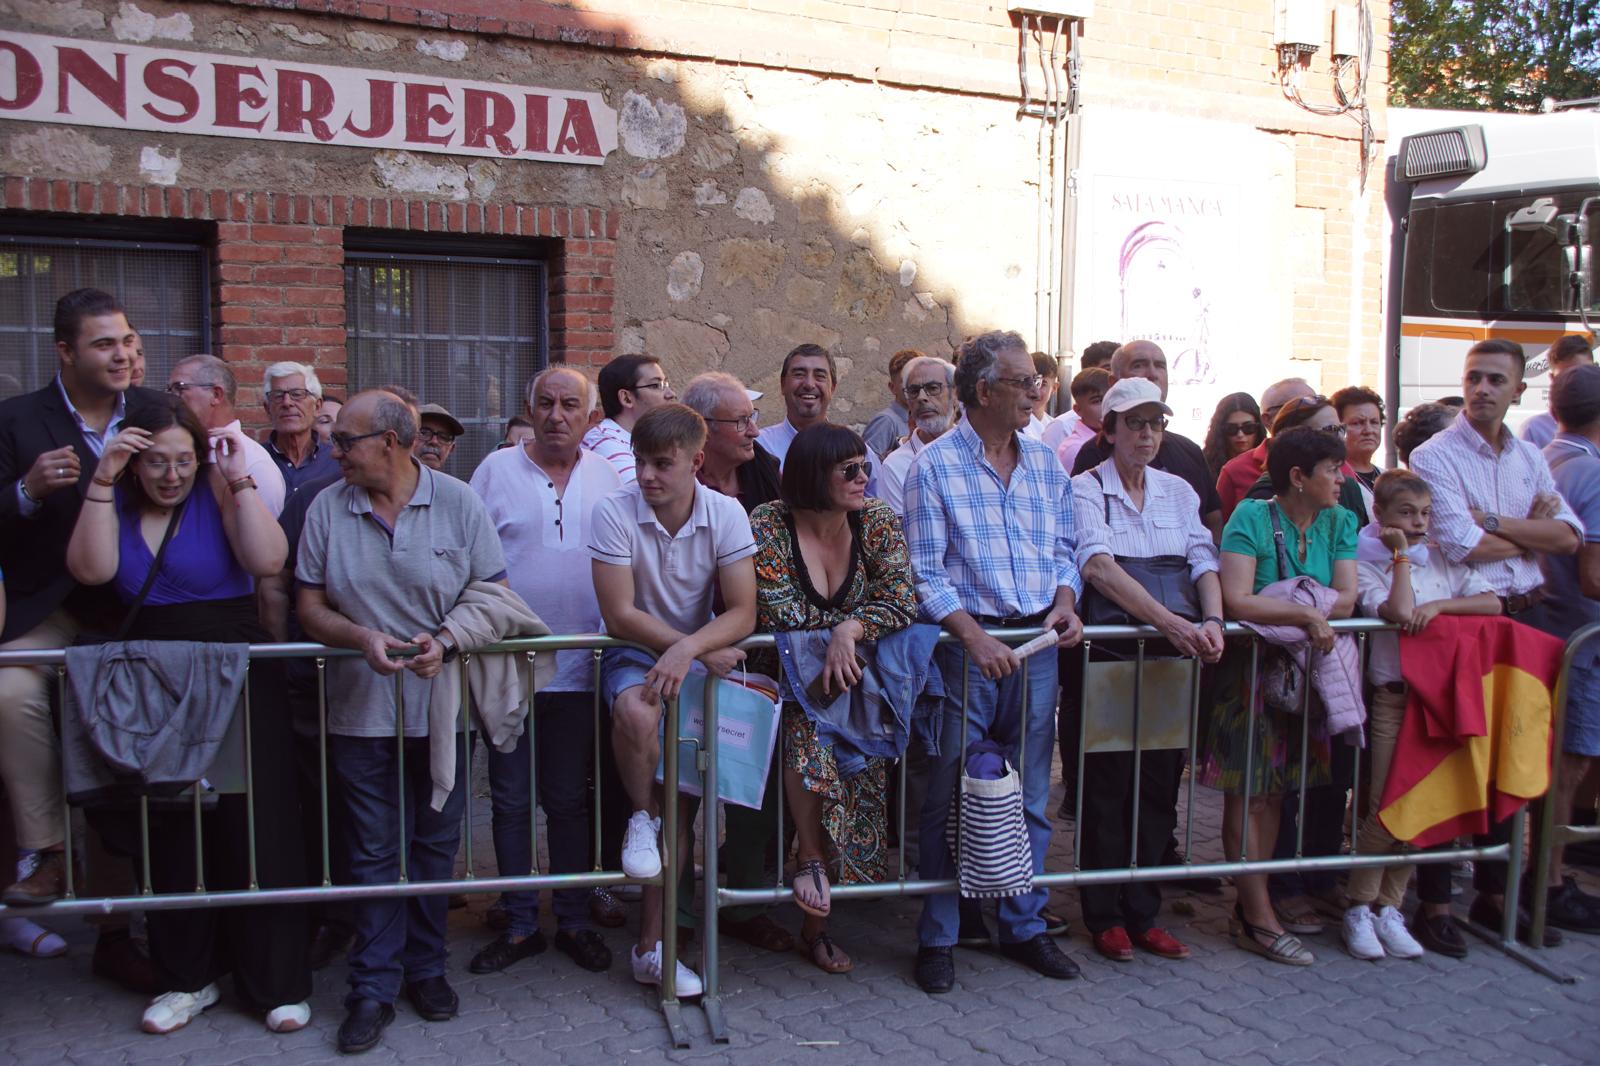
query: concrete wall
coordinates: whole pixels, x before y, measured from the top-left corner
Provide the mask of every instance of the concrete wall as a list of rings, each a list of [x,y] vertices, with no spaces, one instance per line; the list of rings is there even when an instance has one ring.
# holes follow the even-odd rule
[[[835,349],[844,371],[835,417],[859,424],[885,402],[886,356],[904,346],[945,353],[970,332],[1001,325],[1033,338],[1037,292],[1037,119],[1017,119],[1017,26],[1000,3],[939,0],[586,1],[561,7],[518,0],[463,0],[433,9],[351,0],[260,0],[176,4],[142,0],[0,0],[8,29],[602,93],[621,116],[621,143],[602,168],[0,121],[0,162],[7,210],[197,219],[216,228],[218,353],[248,371],[277,358],[309,358],[339,382],[343,368],[342,227],[540,236],[553,248],[552,354],[583,366],[625,351],[658,352],[677,382],[704,368],[726,368],[760,389],[773,389],[782,352],[804,339]],[[1246,361],[1305,360],[1327,389],[1358,375],[1377,382],[1381,175],[1356,193],[1357,127],[1348,119],[1317,119],[1283,101],[1275,79],[1269,0],[1185,4],[1130,0],[1098,7],[1084,41],[1084,113],[1127,111],[1205,120],[1267,139],[1278,147],[1264,232],[1295,243],[1279,310]],[[1380,123],[1384,86],[1381,45],[1370,96]],[[1313,68],[1308,93],[1325,95],[1326,75]]]

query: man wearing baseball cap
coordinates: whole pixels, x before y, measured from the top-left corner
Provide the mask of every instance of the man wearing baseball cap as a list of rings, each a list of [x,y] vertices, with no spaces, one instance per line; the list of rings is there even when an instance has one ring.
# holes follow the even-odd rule
[[[430,403],[419,406],[418,413],[420,424],[412,450],[414,456],[418,461],[436,471],[444,472],[444,466],[453,450],[455,442],[464,432],[464,426],[441,405]]]

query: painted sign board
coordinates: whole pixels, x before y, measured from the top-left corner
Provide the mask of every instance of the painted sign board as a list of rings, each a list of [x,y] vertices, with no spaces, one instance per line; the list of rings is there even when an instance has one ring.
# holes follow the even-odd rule
[[[599,165],[617,145],[617,115],[600,94],[245,57],[16,33],[0,33],[0,118],[186,134]]]

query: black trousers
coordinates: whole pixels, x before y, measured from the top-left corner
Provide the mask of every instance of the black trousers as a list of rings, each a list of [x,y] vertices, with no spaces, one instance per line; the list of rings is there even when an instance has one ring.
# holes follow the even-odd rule
[[[296,790],[301,821],[301,833],[306,884],[321,885],[323,871],[323,827],[321,765],[318,737],[296,734],[293,739]],[[349,851],[344,826],[346,808],[340,796],[338,776],[332,772],[332,760],[330,755],[327,788],[327,846],[329,878],[332,884],[349,884],[346,858]],[[308,922],[313,929],[321,924],[349,930],[353,924],[346,904],[334,903],[307,904]]]
[[[1132,856],[1140,867],[1159,866],[1177,821],[1172,782],[1182,773],[1183,749],[1145,751],[1141,754],[1138,781],[1134,781],[1134,756],[1132,752],[1098,753],[1084,756],[1084,812],[1077,828],[1082,837],[1081,864],[1084,869],[1126,868]],[[1084,921],[1092,934],[1120,925],[1137,934],[1152,928],[1163,900],[1158,883],[1146,881],[1115,885],[1085,885],[1078,888]],[[1138,824],[1134,825],[1134,795],[1139,799]]]

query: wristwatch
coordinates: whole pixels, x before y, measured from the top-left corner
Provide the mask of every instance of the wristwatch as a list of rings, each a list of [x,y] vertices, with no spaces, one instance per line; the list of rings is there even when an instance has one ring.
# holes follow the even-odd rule
[[[1494,513],[1488,513],[1483,516],[1482,527],[1485,532],[1492,534],[1497,533],[1500,526],[1500,517]]]
[[[444,648],[442,660],[445,664],[451,662],[460,656],[460,650],[453,640],[446,633],[442,632],[435,638]]]

